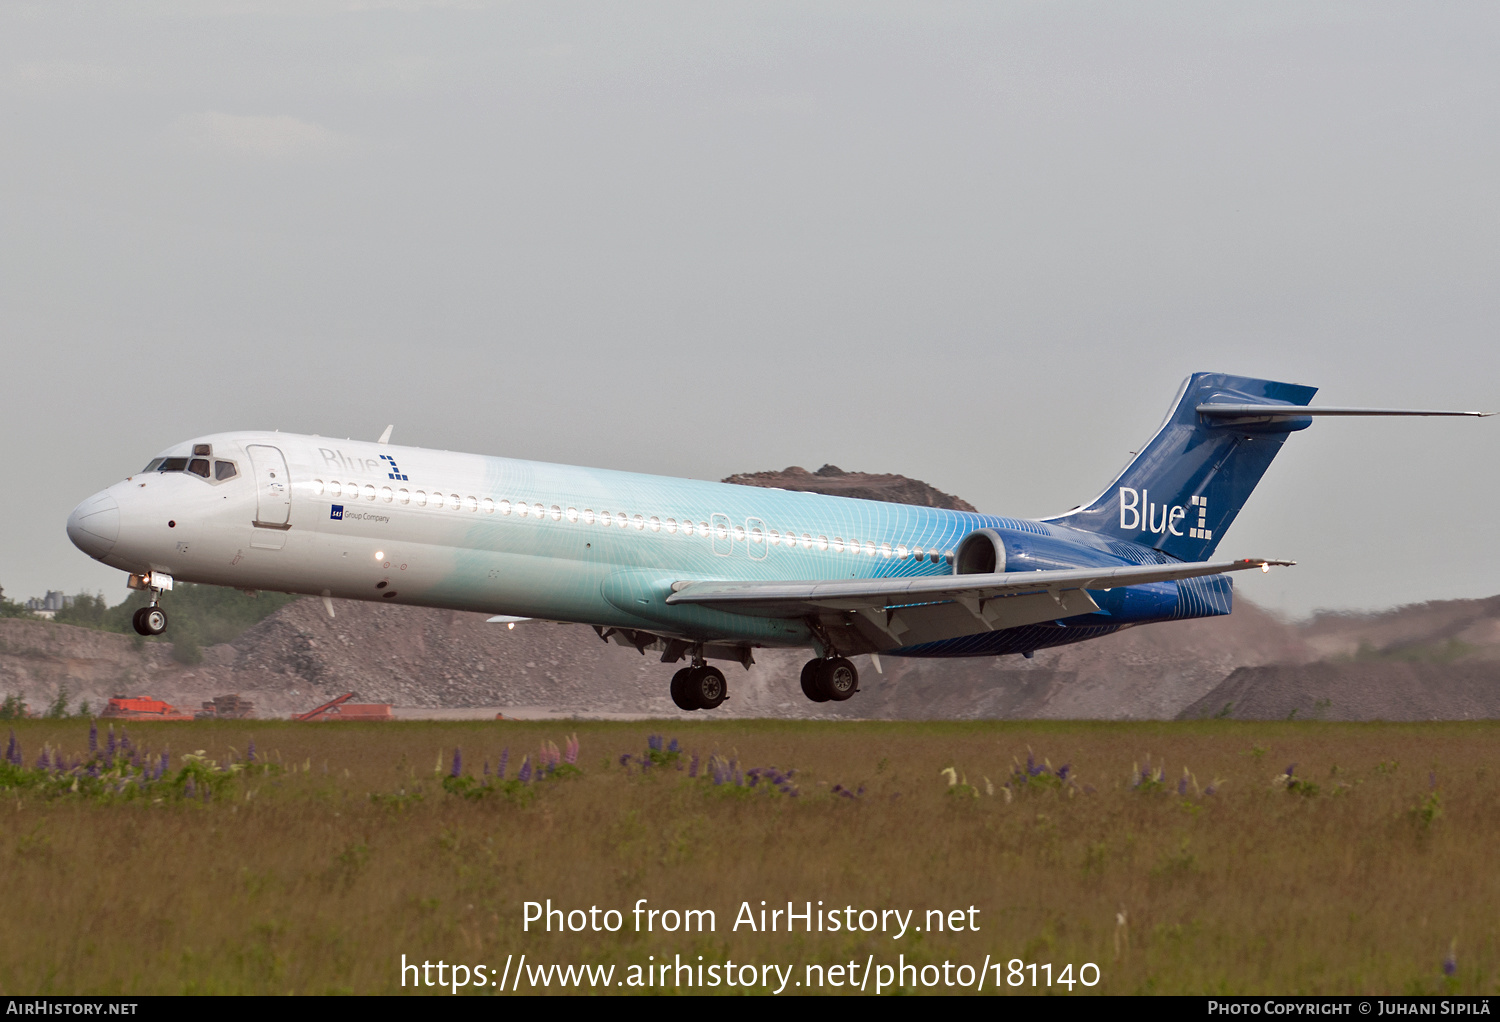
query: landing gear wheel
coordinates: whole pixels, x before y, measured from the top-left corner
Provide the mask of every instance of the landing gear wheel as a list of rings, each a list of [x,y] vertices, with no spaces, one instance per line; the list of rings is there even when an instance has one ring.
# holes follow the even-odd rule
[[[845,701],[858,691],[858,676],[855,667],[847,658],[835,657],[821,662],[820,678],[822,690],[827,694],[827,698],[836,701]]]
[[[167,627],[167,617],[164,611],[158,606],[150,606],[137,609],[132,618],[132,624],[135,631],[139,634],[145,636],[159,635],[165,632]]]
[[[727,697],[727,682],[722,672],[712,666],[703,666],[690,669],[689,674],[683,685],[685,695],[696,703],[697,708],[708,710],[717,708]]]
[[[823,661],[818,659],[807,661],[801,673],[801,688],[807,698],[814,702],[824,702],[829,700],[829,695],[824,691],[820,675]]]
[[[694,711],[699,708],[698,704],[692,700],[688,691],[687,681],[693,669],[689,667],[681,669],[673,675],[670,685],[670,691],[673,702],[681,709],[687,711]]]

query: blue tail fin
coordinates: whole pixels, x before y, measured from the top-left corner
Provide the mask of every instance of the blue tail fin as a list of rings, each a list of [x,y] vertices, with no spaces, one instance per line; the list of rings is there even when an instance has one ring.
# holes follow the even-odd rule
[[[1190,376],[1160,430],[1100,497],[1091,504],[1047,521],[1151,547],[1182,560],[1208,559],[1291,432],[1311,424],[1306,417],[1259,422],[1208,418],[1195,411],[1198,405],[1211,402],[1239,404],[1308,405],[1317,388],[1214,373],[1198,373]]]

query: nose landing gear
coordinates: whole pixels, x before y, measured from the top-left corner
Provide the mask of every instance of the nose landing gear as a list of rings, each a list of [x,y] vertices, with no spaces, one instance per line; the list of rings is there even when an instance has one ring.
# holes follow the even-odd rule
[[[833,657],[825,659],[813,659],[804,666],[801,675],[801,686],[805,695],[814,702],[843,701],[848,699],[859,690],[857,669],[846,657]]]
[[[132,623],[135,630],[138,634],[145,636],[153,636],[163,634],[167,628],[167,616],[160,606],[154,604],[138,609],[133,616]]]
[[[671,680],[670,691],[674,703],[683,710],[715,709],[727,699],[727,682],[722,672],[699,661],[696,665],[678,671]]]
[[[171,577],[159,572],[140,575],[130,574],[127,584],[129,588],[149,591],[149,605],[136,611],[132,618],[133,629],[139,634],[145,636],[153,636],[162,634],[167,630],[168,620],[166,613],[159,605],[161,593],[173,587],[173,581]]]

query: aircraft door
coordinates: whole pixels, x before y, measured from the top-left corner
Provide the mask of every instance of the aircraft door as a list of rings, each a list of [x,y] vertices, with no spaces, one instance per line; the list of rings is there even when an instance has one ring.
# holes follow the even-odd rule
[[[710,515],[710,527],[714,554],[720,556],[730,556],[733,552],[734,539],[732,523],[726,514],[714,513]]]
[[[285,532],[289,529],[290,495],[290,481],[284,456],[279,449],[270,445],[246,445],[256,481],[257,499],[257,512],[253,525],[258,529],[251,546],[280,549],[285,545]]]
[[[767,529],[762,519],[751,517],[746,519],[745,525],[749,558],[753,560],[764,560],[768,556],[769,544],[767,540]]]

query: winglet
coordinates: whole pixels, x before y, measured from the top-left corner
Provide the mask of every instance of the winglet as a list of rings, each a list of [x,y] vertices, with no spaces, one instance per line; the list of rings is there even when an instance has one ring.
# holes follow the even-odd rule
[[[388,444],[393,430],[393,424],[389,424],[385,429],[377,441],[378,444]]]

